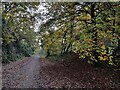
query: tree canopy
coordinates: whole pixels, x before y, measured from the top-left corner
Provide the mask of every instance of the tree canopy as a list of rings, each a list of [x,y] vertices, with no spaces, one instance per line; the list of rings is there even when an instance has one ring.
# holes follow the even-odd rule
[[[74,52],[79,54],[80,58],[87,58],[85,57],[91,58],[87,61],[96,65],[97,64],[103,62],[103,61],[108,63],[109,64],[114,65],[118,64],[119,60],[115,62],[115,58],[119,57],[120,53],[119,49],[120,45],[120,27],[119,23],[120,9],[120,3],[118,2],[112,3],[114,2],[86,2],[82,3],[78,2],[60,2],[56,3],[48,3],[49,5],[49,14],[46,15],[49,16],[49,20],[48,20],[40,26],[40,32],[46,32],[43,34],[42,43],[43,48],[47,53],[49,55],[53,55],[55,54],[62,55],[69,52]]]
[[[3,62],[5,63],[7,62],[16,60],[16,59],[21,57],[23,56],[27,56],[31,55],[34,51],[34,50],[35,45],[33,44],[37,41],[35,41],[36,37],[35,38],[36,34],[34,31],[34,27],[35,15],[35,13],[31,11],[33,10],[33,11],[37,10],[37,5],[38,7],[39,3],[23,3],[25,2],[18,3],[20,2],[16,3],[9,2],[5,3],[2,3],[2,47],[3,53],[2,51],[3,57]]]
[[[36,46],[37,47],[41,47],[47,54],[47,56],[52,55],[63,55],[70,52],[78,53],[80,58],[88,58],[88,62],[93,64],[96,65],[100,64],[103,62],[107,63],[105,64],[116,65],[120,65],[120,60],[116,60],[120,55],[120,3],[118,2],[58,2],[30,3],[26,2],[28,3],[3,3],[2,19],[3,29],[2,35],[3,45],[3,62],[8,62],[5,60],[13,60],[13,57],[18,57],[22,55],[28,56],[34,52]],[[35,22],[40,20],[41,21],[39,24],[39,30],[36,32],[34,31],[35,27]],[[38,10],[38,7],[42,6],[43,10]],[[38,11],[36,12],[37,9]]]

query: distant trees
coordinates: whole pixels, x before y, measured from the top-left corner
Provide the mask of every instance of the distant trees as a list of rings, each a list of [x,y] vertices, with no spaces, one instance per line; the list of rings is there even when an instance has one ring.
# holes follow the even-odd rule
[[[16,3],[8,2],[6,3],[2,3],[2,60],[3,58],[2,62],[5,63],[16,60],[17,59],[24,56],[29,56],[34,53],[34,49],[35,47],[34,45],[36,37],[36,34],[33,29],[34,29],[35,14],[31,14],[34,13],[30,11],[30,9],[33,10],[37,9],[37,5],[39,5],[39,3],[23,3],[25,2],[19,3],[20,2]]]

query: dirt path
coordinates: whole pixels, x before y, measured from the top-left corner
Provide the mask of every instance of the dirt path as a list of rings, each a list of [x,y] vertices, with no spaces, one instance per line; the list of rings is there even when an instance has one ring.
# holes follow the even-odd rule
[[[40,66],[40,61],[38,56],[35,56],[31,58],[27,58],[29,59],[25,61],[27,62],[19,62],[19,64],[14,63],[4,66],[3,67],[3,80],[2,84],[3,82],[3,87],[19,88],[34,88],[38,87],[37,80],[36,78],[38,77]],[[14,65],[15,64],[17,65]]]
[[[120,90],[120,81],[119,74],[116,72],[108,68],[95,68],[89,64],[84,60],[81,60],[77,59],[77,56],[71,57],[71,56],[64,59],[66,60],[60,63],[56,63],[44,58],[39,58],[39,56],[34,56],[32,57],[25,58],[25,60],[14,62],[7,65],[3,66],[3,87],[12,88],[44,88],[47,90],[49,90],[49,88],[65,88],[68,90],[71,88],[73,88],[70,90],[74,90],[74,88],[86,88],[90,89],[95,88],[101,88],[103,90],[102,88],[109,88],[107,90],[111,90],[111,88],[116,90]],[[68,58],[68,60],[66,59]],[[8,88],[7,90],[9,90]],[[105,90],[107,89],[103,89]]]

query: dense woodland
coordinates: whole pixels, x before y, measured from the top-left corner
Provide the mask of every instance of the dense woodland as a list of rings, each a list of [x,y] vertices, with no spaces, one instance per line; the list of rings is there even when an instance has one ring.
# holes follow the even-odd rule
[[[79,54],[79,58],[86,58],[87,62],[96,66],[97,66],[105,64],[107,66],[115,66],[119,67],[120,65],[120,2],[69,2],[37,3],[27,3],[22,2],[16,3],[10,2],[8,3],[2,3],[2,57],[3,61],[1,62],[6,63],[20,59],[20,58],[30,56],[37,52],[41,52],[45,51],[46,57],[53,56],[60,56],[64,55],[68,53],[74,53],[72,52]],[[35,30],[35,26],[38,21],[42,22],[38,24],[39,28],[36,32]],[[44,7],[43,9],[39,10],[38,11],[38,6],[40,6]]]

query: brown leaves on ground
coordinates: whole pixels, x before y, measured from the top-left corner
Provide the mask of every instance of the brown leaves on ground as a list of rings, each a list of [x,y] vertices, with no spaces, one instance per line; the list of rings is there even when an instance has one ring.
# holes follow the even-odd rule
[[[110,68],[96,68],[89,64],[84,60],[79,60],[77,56],[75,55],[72,57],[68,57],[69,60],[65,60],[64,62],[60,63],[55,63],[48,61],[50,60],[45,59],[41,59],[42,67],[40,77],[39,79],[42,81],[41,86],[44,88],[76,88],[118,88],[119,90],[120,86],[120,81],[118,73],[114,71],[109,69]]]
[[[39,66],[40,66],[39,63],[39,58],[33,57],[26,57],[26,58],[20,61],[13,62],[6,65],[3,65],[2,70],[3,70],[2,75],[2,79],[3,87],[10,88],[30,88],[37,87],[37,82],[36,84],[37,79],[36,79],[39,75],[38,76],[39,70],[40,69]]]
[[[40,87],[45,88],[48,90],[50,90],[47,88],[63,88],[75,90],[73,89],[78,88],[86,88],[90,89],[95,88],[100,88],[103,90],[103,88],[113,88],[116,90],[120,88],[120,78],[118,72],[116,72],[109,68],[96,68],[89,64],[88,64],[86,60],[84,60],[78,59],[78,55],[74,54],[70,54],[72,55],[68,55],[65,57],[60,59],[63,59],[62,62],[57,63],[49,60],[49,59],[44,58],[32,57],[25,58],[24,60],[11,63],[7,65],[3,65],[3,86],[7,88],[7,87],[16,88],[42,88]]]

